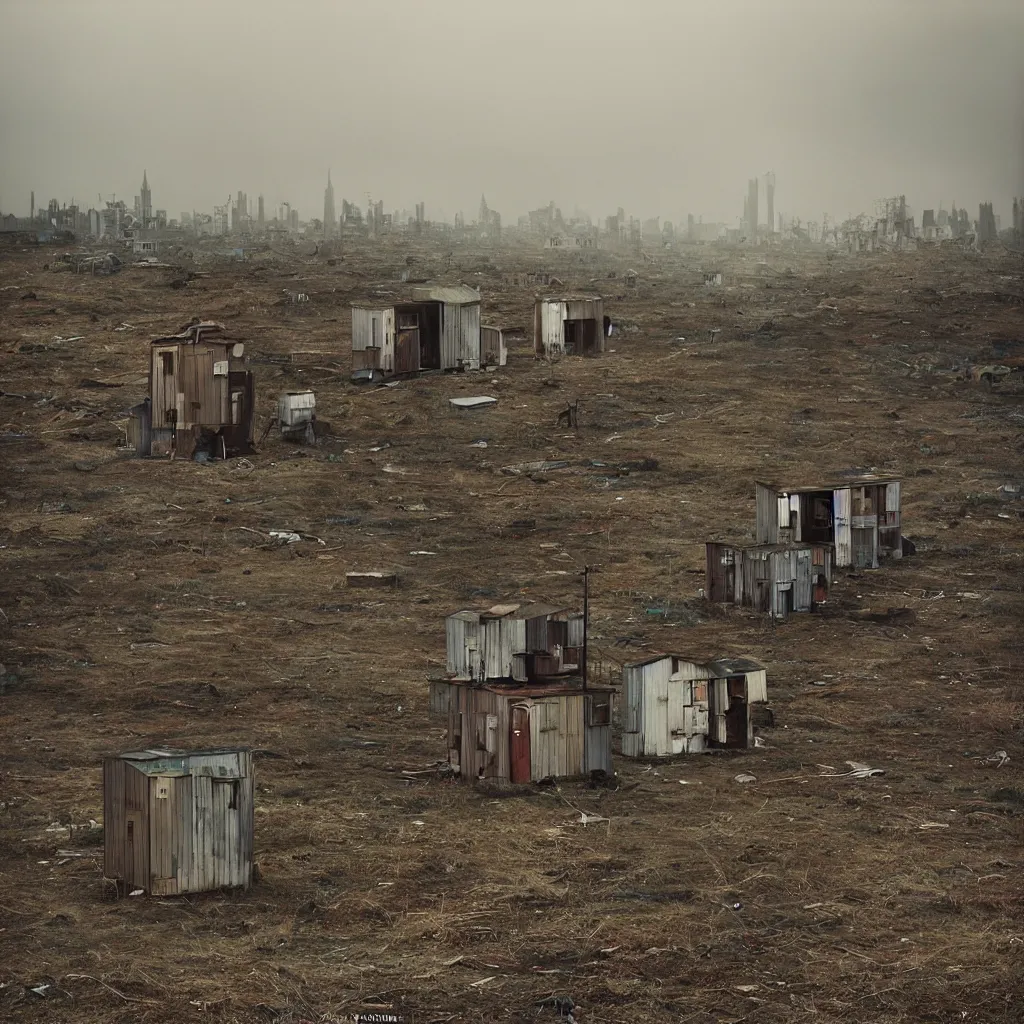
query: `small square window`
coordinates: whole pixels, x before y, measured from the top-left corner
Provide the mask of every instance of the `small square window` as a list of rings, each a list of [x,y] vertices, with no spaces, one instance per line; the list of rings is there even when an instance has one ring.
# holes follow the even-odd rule
[[[594,694],[589,697],[589,720],[588,724],[592,727],[609,726],[611,722],[611,699],[610,694]]]

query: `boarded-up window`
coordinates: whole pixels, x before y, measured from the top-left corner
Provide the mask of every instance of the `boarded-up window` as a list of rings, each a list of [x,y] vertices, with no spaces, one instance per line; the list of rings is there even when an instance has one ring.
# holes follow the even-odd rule
[[[611,725],[611,697],[609,693],[590,694],[588,710],[588,725],[592,727]]]

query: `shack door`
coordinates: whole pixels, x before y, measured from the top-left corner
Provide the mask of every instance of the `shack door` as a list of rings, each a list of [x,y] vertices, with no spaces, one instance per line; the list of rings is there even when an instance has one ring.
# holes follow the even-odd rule
[[[420,331],[418,313],[398,313],[398,322],[395,349],[395,374],[416,373],[421,369],[420,352]]]
[[[749,746],[750,739],[749,735],[750,731],[749,706],[747,699],[746,679],[742,676],[737,677],[729,677],[727,681],[729,701],[729,707],[726,713],[726,746],[732,748],[745,748]]]
[[[122,863],[124,867],[124,879],[129,887],[142,887],[149,891],[150,885],[148,819],[145,811],[127,810],[125,817],[124,852]]]
[[[512,782],[521,783],[529,782],[531,777],[530,723],[529,718],[529,707],[525,705],[515,705],[511,708],[510,725],[510,778]]]

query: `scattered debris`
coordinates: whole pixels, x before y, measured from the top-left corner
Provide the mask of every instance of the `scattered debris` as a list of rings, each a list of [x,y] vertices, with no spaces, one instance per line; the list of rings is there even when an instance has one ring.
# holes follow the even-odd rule
[[[473,397],[462,397],[449,399],[450,405],[457,409],[467,410],[485,408],[493,406],[497,404],[497,399],[490,396],[475,396]]]

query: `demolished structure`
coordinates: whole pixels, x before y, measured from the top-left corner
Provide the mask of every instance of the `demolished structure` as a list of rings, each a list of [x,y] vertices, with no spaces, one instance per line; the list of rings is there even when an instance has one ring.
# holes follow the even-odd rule
[[[353,369],[356,375],[389,377],[429,370],[478,370],[481,366],[481,294],[469,286],[414,286],[402,300],[384,305],[355,303],[352,308],[352,339]]]
[[[622,754],[629,757],[662,757],[703,751],[709,748],[748,748],[753,746],[751,704],[767,702],[766,673],[763,665],[747,658],[730,658],[701,663],[676,655],[660,655],[641,662],[623,666],[623,699]]]
[[[446,617],[447,674],[430,682],[430,710],[447,720],[448,763],[465,779],[488,779],[519,783],[611,770],[612,687],[587,685],[585,615],[565,608],[511,603],[482,610],[462,610]]]
[[[244,342],[228,337],[224,326],[211,321],[186,326],[179,334],[154,340],[150,346],[149,393],[147,399],[130,410],[128,440],[140,456],[165,455],[188,458],[225,458],[252,450],[254,399],[253,374],[246,369]]]

